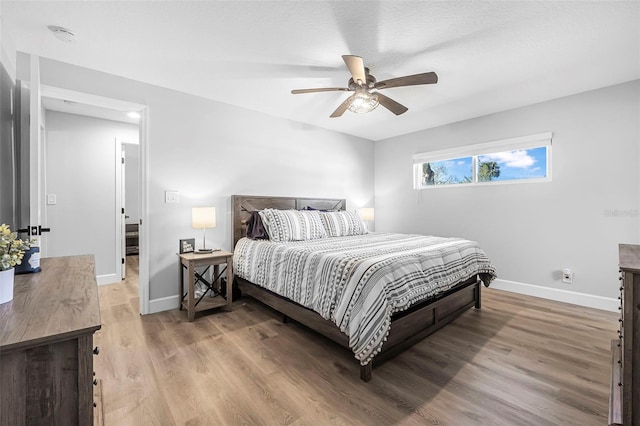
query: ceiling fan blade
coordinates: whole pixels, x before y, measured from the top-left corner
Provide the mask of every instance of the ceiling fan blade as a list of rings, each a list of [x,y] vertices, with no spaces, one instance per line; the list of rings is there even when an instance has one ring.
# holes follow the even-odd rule
[[[390,98],[378,92],[376,95],[378,96],[378,100],[380,104],[392,112],[396,115],[402,114],[408,110],[408,108],[402,105]]]
[[[365,86],[367,83],[366,75],[363,60],[361,57],[353,55],[343,55],[342,57],[350,72],[352,76],[354,82],[358,82],[359,79]]]
[[[334,118],[341,117],[343,114],[348,108],[349,103],[353,95],[348,97],[345,101],[341,103],[338,107],[329,117]]]
[[[434,84],[438,82],[438,75],[434,72],[427,72],[429,73],[424,73],[401,77],[386,80],[378,82],[374,85],[376,89],[383,89],[395,87],[410,86],[415,85],[430,84]]]
[[[332,88],[324,88],[302,89],[297,89],[291,90],[292,95],[293,94],[314,93],[319,92],[340,91],[348,91],[351,89],[345,88],[339,88],[336,87]]]

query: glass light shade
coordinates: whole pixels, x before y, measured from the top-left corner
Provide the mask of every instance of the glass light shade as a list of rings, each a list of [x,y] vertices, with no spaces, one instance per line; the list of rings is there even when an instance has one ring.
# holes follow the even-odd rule
[[[356,113],[366,113],[371,111],[376,108],[379,104],[378,97],[376,94],[373,94],[362,88],[358,88],[352,96],[348,108],[349,110]]]
[[[374,208],[361,208],[359,211],[360,217],[361,215],[362,220],[367,221],[374,221]]]
[[[193,207],[192,210],[192,228],[199,229],[209,228],[216,227],[216,211],[215,207]]]

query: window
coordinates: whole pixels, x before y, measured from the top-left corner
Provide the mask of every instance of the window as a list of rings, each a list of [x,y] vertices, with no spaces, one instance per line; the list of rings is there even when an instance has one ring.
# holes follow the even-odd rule
[[[472,157],[461,157],[452,159],[422,163],[422,175],[423,185],[439,185],[462,184],[471,183],[473,174]]]
[[[480,185],[501,183],[540,182],[551,180],[551,133],[535,135],[462,147],[453,149],[414,155],[414,188],[418,189],[438,187]]]

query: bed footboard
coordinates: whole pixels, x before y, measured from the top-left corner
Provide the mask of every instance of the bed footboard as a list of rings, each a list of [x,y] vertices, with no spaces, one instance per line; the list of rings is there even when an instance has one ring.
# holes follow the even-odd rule
[[[472,307],[480,308],[481,282],[478,278],[474,276],[441,295],[417,305],[406,311],[397,314],[392,317],[391,329],[388,338],[379,354],[368,364],[360,367],[360,378],[366,382],[371,381],[373,364],[377,366],[399,354],[452,321]],[[348,337],[344,334],[330,321],[324,319],[317,313],[241,278],[235,277],[243,296],[250,296],[281,313],[287,318],[294,320],[350,350]]]

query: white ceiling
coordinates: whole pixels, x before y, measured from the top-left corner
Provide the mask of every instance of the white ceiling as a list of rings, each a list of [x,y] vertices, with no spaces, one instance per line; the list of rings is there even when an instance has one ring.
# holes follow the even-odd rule
[[[478,1],[470,2],[448,1],[157,1],[1,1],[2,33],[8,32],[18,50],[197,95],[273,115],[374,140],[378,140],[468,118],[475,117],[640,78],[640,1]],[[341,58],[343,54],[361,55],[377,80],[430,71],[438,73],[439,84],[389,89],[383,92],[410,109],[399,117],[380,107],[367,115],[346,112],[341,118],[328,118],[332,111],[350,94],[343,92],[291,95],[290,89],[339,86],[345,87],[350,76]],[[68,45],[55,38],[46,26],[51,24],[65,27],[77,33],[78,41]]]

